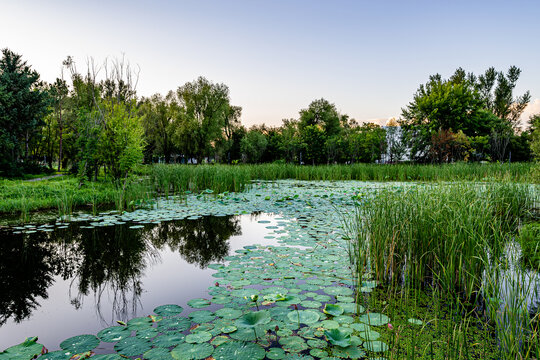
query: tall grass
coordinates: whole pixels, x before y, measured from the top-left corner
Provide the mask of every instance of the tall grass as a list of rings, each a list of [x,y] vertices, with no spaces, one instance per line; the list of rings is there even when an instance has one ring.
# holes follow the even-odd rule
[[[492,324],[499,342],[499,351],[507,359],[536,357],[539,351],[537,318],[529,316],[532,282],[527,280],[522,270],[508,261],[509,247],[522,221],[533,216],[539,205],[538,190],[528,185],[507,182],[482,184],[466,183],[416,185],[396,190],[382,189],[372,197],[363,199],[358,211],[356,222],[357,236],[352,238],[351,248],[358,249],[352,258],[354,268],[361,268],[363,263],[381,284],[386,284],[389,293],[395,294],[416,289],[436,291],[458,310],[457,323],[466,329],[471,324],[471,317],[481,316],[479,309],[486,308],[485,321]],[[461,351],[468,351],[465,340],[460,347],[460,358],[465,358]],[[460,343],[457,338],[450,341],[455,347]]]

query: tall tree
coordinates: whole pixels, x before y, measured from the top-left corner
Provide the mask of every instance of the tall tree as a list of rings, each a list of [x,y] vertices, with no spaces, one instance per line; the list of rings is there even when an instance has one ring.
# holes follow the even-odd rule
[[[0,172],[11,174],[17,171],[16,166],[24,147],[25,160],[28,160],[28,146],[30,139],[38,129],[44,116],[48,113],[49,96],[40,80],[39,74],[23,61],[21,56],[6,48],[2,52],[0,63]]]

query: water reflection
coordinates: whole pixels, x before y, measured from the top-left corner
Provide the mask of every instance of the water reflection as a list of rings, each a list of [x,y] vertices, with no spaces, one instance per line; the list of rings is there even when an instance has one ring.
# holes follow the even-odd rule
[[[96,311],[102,319],[101,308],[102,299],[112,304],[113,316],[118,319],[127,319],[131,314],[136,312],[144,288],[142,281],[145,271],[151,265],[160,262],[160,250],[167,247],[190,263],[204,269],[209,263],[222,261],[229,251],[228,239],[232,236],[241,234],[238,218],[230,217],[206,217],[199,219],[167,222],[159,224],[148,224],[142,229],[129,229],[129,224],[88,229],[82,224],[73,224],[65,229],[58,229],[53,232],[38,232],[31,234],[0,234],[0,321],[0,326],[7,322],[10,318],[17,323],[29,317],[39,306],[40,301],[48,298],[48,289],[58,277],[70,281],[69,296],[71,304],[78,310],[93,293]]]

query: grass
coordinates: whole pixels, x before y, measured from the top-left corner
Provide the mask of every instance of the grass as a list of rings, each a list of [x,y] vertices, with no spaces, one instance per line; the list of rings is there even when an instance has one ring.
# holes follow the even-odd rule
[[[493,333],[497,339],[498,358],[511,359],[527,359],[538,358],[539,352],[537,315],[529,316],[530,302],[535,286],[528,273],[509,260],[510,248],[522,222],[537,215],[539,200],[538,190],[529,185],[508,182],[480,184],[456,182],[458,183],[414,185],[397,190],[381,190],[373,197],[361,198],[355,224],[349,228],[357,231],[351,242],[351,259],[359,280],[365,271],[372,272],[379,283],[387,289],[386,300],[400,312],[425,314],[419,318],[436,323],[444,321],[449,313],[457,327],[447,329],[441,339],[448,344],[446,348],[435,353],[451,355],[442,358],[473,358],[469,332],[479,328],[490,329],[478,344],[492,354],[490,349]],[[433,313],[431,306],[419,305],[406,294],[425,291],[440,294],[432,303],[442,298],[447,309],[444,313]],[[406,344],[394,342],[394,350],[402,354],[395,358],[416,358],[409,353],[418,347],[410,341],[417,338],[411,333]]]

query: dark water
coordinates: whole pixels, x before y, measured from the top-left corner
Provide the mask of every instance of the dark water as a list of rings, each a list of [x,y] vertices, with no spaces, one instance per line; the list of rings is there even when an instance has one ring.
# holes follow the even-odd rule
[[[206,268],[209,263],[223,262],[225,257],[246,245],[261,244],[275,244],[277,240],[263,238],[271,232],[256,220],[273,220],[270,215],[241,215],[243,216],[205,217],[200,219],[165,222],[160,224],[149,224],[140,229],[129,229],[130,224],[88,229],[75,222],[65,229],[57,229],[52,232],[38,232],[31,234],[15,234],[0,232],[0,351],[21,342],[28,336],[39,336],[39,341],[51,350],[59,349],[59,343],[69,337],[86,333],[95,334],[101,329],[116,324],[116,320],[126,320],[151,313],[155,306],[172,303],[186,307],[186,302],[192,298],[207,297],[207,289],[217,280],[210,275],[215,271]]]

